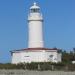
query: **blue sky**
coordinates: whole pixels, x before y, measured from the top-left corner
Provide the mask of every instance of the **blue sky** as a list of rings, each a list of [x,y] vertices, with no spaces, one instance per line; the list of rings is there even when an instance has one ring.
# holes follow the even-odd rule
[[[41,8],[41,11],[43,15],[44,19],[44,24],[43,22],[44,30],[44,35],[45,47],[51,48],[55,47],[64,49],[68,51],[72,50],[73,47],[75,47],[75,0],[4,0],[0,0],[0,63],[4,63],[12,61],[11,60],[10,52],[9,51],[17,49],[27,48],[27,42],[28,34],[27,34],[28,32],[27,27],[28,29],[27,16],[29,11],[29,7],[32,5],[34,1],[36,1]]]

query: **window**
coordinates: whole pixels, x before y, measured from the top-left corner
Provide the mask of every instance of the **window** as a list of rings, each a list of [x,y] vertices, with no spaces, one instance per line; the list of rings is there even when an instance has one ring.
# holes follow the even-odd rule
[[[39,9],[31,9],[31,13],[39,12]]]
[[[53,55],[49,55],[49,59],[52,63],[53,59]]]
[[[26,57],[30,57],[28,56],[23,56]]]
[[[53,58],[53,55],[48,56],[51,58]]]

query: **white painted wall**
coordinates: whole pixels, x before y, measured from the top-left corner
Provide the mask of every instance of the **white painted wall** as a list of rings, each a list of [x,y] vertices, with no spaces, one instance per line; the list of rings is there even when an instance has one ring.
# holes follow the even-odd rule
[[[29,29],[29,34],[28,47],[30,48],[34,48],[43,47],[44,43],[43,42],[43,32],[42,25],[43,21],[42,20],[42,15],[41,17],[40,13],[30,13],[30,16],[28,18],[28,24],[29,28],[28,31]]]
[[[12,63],[15,64],[22,62],[21,61],[21,53],[19,52],[14,52],[16,53],[12,53]]]
[[[29,48],[36,48],[40,47],[38,48],[42,47],[43,49],[43,44],[44,46],[43,41],[43,37],[42,28],[42,24],[39,20],[39,22],[36,21],[36,22],[31,21],[29,24],[29,46],[28,44]]]
[[[12,63],[17,63],[24,62],[28,63],[33,62],[57,62],[61,61],[61,57],[60,54],[57,53],[57,51],[53,51],[55,52],[48,50],[49,51],[43,50],[35,50],[29,51],[25,50],[27,51],[22,51],[19,53],[13,53],[12,59]]]
[[[44,62],[45,60],[44,56],[44,52],[42,50],[38,50],[36,51],[23,51],[19,53],[13,53],[12,56],[12,63],[17,63],[24,62],[28,63],[33,62]]]
[[[46,59],[47,61],[54,62],[58,62],[57,59],[57,51],[55,51],[57,50],[53,51],[47,50],[49,51],[46,51],[47,58]]]
[[[35,51],[33,52],[26,52],[22,53],[22,59],[23,57],[22,62],[41,62],[45,59],[43,57],[44,55],[42,51],[36,51],[38,52]],[[26,59],[28,60],[25,60]]]
[[[62,54],[61,53],[57,53],[57,61],[60,62],[62,61]]]

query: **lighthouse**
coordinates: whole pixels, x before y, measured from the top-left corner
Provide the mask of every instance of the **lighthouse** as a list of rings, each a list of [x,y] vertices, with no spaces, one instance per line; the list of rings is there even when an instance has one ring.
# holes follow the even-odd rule
[[[28,48],[43,48],[44,47],[43,34],[43,18],[41,13],[40,12],[40,7],[34,2],[33,6],[30,7],[30,11],[28,15],[28,24],[29,30],[28,28],[29,32],[29,36],[27,37],[29,37],[28,42]]]
[[[43,30],[43,19],[42,15],[40,11],[40,7],[34,2],[32,6],[30,7],[27,20],[29,21],[27,21],[28,23],[28,48],[16,50],[12,50],[11,53],[11,58],[12,56],[11,63],[13,64],[24,63],[39,62],[61,62],[61,53],[59,53],[59,49],[55,48],[44,48],[44,44],[43,33],[44,35]]]

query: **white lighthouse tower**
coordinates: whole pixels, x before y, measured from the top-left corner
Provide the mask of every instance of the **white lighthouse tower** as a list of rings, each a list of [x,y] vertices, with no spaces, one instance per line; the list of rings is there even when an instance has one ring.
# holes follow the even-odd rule
[[[30,7],[30,11],[28,15],[28,33],[29,31],[28,36],[28,48],[24,49],[16,50],[11,51],[12,59],[11,63],[14,64],[23,63],[26,62],[24,63],[38,62],[61,62],[61,53],[57,52],[60,50],[56,48],[44,48],[43,33],[43,18],[41,13],[40,12],[40,7],[35,3],[34,2],[33,6]]]
[[[34,3],[33,6],[30,7],[30,12],[28,16],[28,22],[29,30],[29,34],[28,47],[31,48],[43,48],[44,44],[43,39],[43,31],[42,27],[43,23],[42,25],[43,21],[42,14],[40,12],[40,7],[35,4],[37,3]]]

